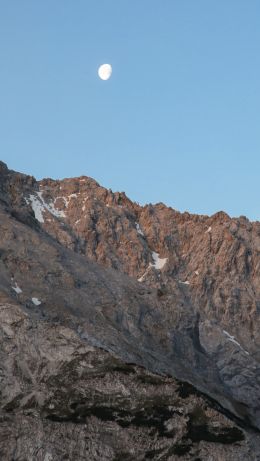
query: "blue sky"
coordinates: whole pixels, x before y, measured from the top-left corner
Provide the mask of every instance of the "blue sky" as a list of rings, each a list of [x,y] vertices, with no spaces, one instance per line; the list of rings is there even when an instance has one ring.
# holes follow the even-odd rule
[[[254,220],[260,219],[260,0],[36,0],[0,0],[0,157],[10,168],[33,175],[37,178],[48,177],[58,178],[82,175],[90,176],[106,187],[126,192],[129,197],[141,203],[163,202],[179,210],[207,214],[223,209],[232,216],[245,215]],[[112,78],[104,83],[97,76],[97,66],[107,62],[113,64]]]

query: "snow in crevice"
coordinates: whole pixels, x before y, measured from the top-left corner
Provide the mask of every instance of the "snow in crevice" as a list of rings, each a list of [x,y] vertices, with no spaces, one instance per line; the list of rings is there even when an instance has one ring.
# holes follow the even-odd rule
[[[39,306],[41,303],[41,302],[38,298],[34,297],[33,296],[32,301],[35,306]]]
[[[63,211],[59,210],[56,209],[54,204],[51,200],[48,204],[44,199],[42,195],[44,193],[42,192],[36,192],[36,195],[31,194],[28,199],[25,199],[27,204],[29,204],[30,203],[34,213],[35,217],[40,223],[44,223],[44,216],[43,214],[46,210],[54,216],[58,218],[63,217],[65,217],[65,213]]]
[[[60,217],[65,217],[65,213],[63,211],[59,210],[56,209],[53,202],[51,200],[49,203],[45,202],[45,201],[42,196],[43,193],[41,192],[37,192],[37,194],[42,203],[43,207],[49,211],[52,215],[59,218]]]
[[[210,233],[212,231],[212,227],[210,225],[207,230],[206,229],[205,233]]]
[[[144,273],[138,280],[138,282],[142,282],[146,279],[145,278],[149,271],[151,267],[150,265],[148,268]]]
[[[190,285],[190,282],[188,280],[184,281],[179,280],[179,283],[185,285]]]
[[[62,199],[64,202],[66,208],[68,208],[71,198],[77,198],[77,194],[75,193],[68,195],[67,197],[63,196],[57,196],[54,201],[54,205],[55,204],[57,200]]]
[[[225,330],[223,330],[223,332],[229,341],[230,341],[235,344],[248,355],[249,355],[249,352],[244,349],[241,345],[235,338],[235,337],[231,335]]]
[[[33,211],[36,219],[41,223],[44,223],[44,216],[43,218],[44,207],[37,197],[31,194],[29,197],[29,199],[26,199],[26,203],[31,205]]]
[[[16,282],[14,286],[12,286],[12,289],[18,294],[22,293],[22,290],[17,284]]]
[[[56,197],[54,201],[54,206],[56,202],[56,201],[60,199],[62,199],[64,202],[66,209],[68,206],[69,202],[66,197],[62,196],[57,196],[59,197]]]
[[[197,269],[195,272],[195,275],[199,276],[197,275],[199,275],[199,271]]]
[[[135,224],[136,226],[137,233],[143,236],[144,236],[144,234],[142,230],[141,229],[140,224],[136,222]]]
[[[158,253],[154,252],[152,252],[153,264],[151,263],[149,263],[149,265],[145,272],[144,273],[138,280],[139,282],[143,282],[150,269],[154,268],[157,270],[161,270],[165,265],[168,260],[168,258],[160,258]]]
[[[150,266],[155,268],[156,270],[160,270],[164,267],[168,260],[168,258],[160,258],[158,253],[154,252],[152,252],[152,257],[154,262],[152,265],[150,262]]]
[[[69,199],[73,198],[77,198],[77,194],[75,193],[73,193],[68,196]]]

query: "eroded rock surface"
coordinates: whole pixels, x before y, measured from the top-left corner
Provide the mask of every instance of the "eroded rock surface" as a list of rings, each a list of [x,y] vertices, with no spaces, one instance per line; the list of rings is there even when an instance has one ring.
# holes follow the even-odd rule
[[[0,335],[0,397],[1,401],[0,444],[0,458],[8,460],[132,460],[154,459],[221,460],[260,459],[260,445],[258,432],[260,425],[259,313],[260,223],[251,223],[245,218],[232,219],[222,212],[211,217],[182,214],[162,204],[142,206],[130,201],[124,194],[107,191],[90,178],[84,177],[55,181],[48,179],[37,182],[34,178],[10,171],[4,164],[0,164]]]
[[[231,459],[257,459],[259,436],[245,431],[214,408],[213,402],[208,401],[191,386],[168,377],[157,375],[133,364],[128,364],[101,349],[96,348],[79,338],[78,334],[71,329],[56,323],[35,320],[19,306],[6,301],[0,304],[1,372],[1,408],[0,449],[1,459],[33,460],[88,459],[95,460],[138,459],[212,459],[216,460]]]

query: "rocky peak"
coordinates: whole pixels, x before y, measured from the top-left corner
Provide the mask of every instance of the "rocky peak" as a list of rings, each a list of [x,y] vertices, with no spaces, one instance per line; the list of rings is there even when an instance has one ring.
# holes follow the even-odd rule
[[[48,437],[61,431],[66,440],[64,447],[53,440],[49,454],[46,441],[41,455],[33,458],[26,447],[27,458],[56,461],[72,449],[71,435],[76,431],[83,447],[81,451],[75,450],[71,459],[120,459],[127,454],[128,459],[191,459],[198,458],[206,460],[216,452],[215,460],[256,459],[260,451],[259,439],[254,430],[260,429],[259,381],[260,243],[260,222],[253,223],[243,217],[231,219],[224,211],[208,216],[181,213],[161,203],[142,206],[131,201],[125,194],[105,189],[94,180],[85,176],[61,180],[44,179],[38,182],[32,177],[8,170],[4,164],[0,164],[0,218],[2,227],[0,238],[0,305],[2,347],[0,354],[3,367],[0,389],[3,427],[0,434],[8,433],[11,441],[21,439],[21,424],[25,426],[23,450],[16,446],[18,461],[25,446],[35,451],[44,434]],[[12,446],[0,445],[2,459],[11,459]],[[85,432],[78,424],[85,424],[92,440],[89,446],[85,439]],[[191,390],[188,398],[178,392],[180,387]],[[102,432],[109,439],[105,445],[100,442]],[[109,432],[118,440],[118,446],[111,442]],[[36,424],[37,435],[32,435],[31,429]]]
[[[180,284],[189,288],[189,296],[202,313],[210,314],[224,324],[232,318],[235,323],[243,319],[246,332],[255,319],[258,300],[260,296],[258,280],[260,267],[258,263],[258,250],[260,246],[260,223],[251,223],[244,218],[232,219],[224,212],[217,213],[210,217],[193,215],[179,212],[162,204],[141,206],[132,202],[122,193],[114,193],[102,187],[95,181],[86,177],[80,177],[59,181],[43,180],[38,183],[39,191],[35,196],[34,206],[42,208],[42,227],[64,245],[107,267],[112,267],[153,286],[167,285],[170,293],[172,284]],[[248,308],[236,308],[242,304]]]

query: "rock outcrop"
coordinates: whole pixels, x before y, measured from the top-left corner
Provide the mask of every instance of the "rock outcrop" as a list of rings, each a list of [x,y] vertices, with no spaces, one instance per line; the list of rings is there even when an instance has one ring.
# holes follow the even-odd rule
[[[5,164],[0,163],[0,336],[0,457],[5,460],[121,460],[159,459],[164,460],[229,460],[260,459],[260,369],[259,365],[260,241],[260,222],[252,223],[243,217],[232,219],[222,211],[211,217],[182,214],[162,204],[142,206],[132,202],[122,193],[114,193],[101,187],[92,178],[84,177],[56,181],[48,179],[37,182],[34,178],[8,170]]]

